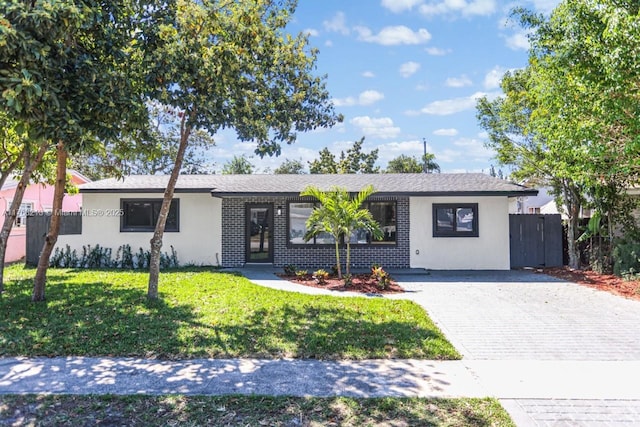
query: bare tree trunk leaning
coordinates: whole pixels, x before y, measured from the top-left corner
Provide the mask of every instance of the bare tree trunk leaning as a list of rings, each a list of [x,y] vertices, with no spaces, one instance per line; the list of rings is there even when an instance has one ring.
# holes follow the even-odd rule
[[[24,161],[24,168],[23,173],[15,191],[11,205],[6,213],[0,234],[0,296],[4,290],[3,273],[4,275],[4,262],[10,234],[25,192],[33,172],[37,168],[48,148],[48,144],[44,142],[39,146],[39,150],[33,159],[32,154],[27,148],[23,153]],[[15,169],[16,162],[13,167]]]
[[[149,279],[147,296],[149,300],[158,300],[158,287],[160,264],[160,257],[163,240],[163,236],[171,202],[173,198],[175,186],[179,175],[191,131],[191,127],[187,123],[187,116],[186,111],[181,120],[180,141],[175,161],[164,195],[156,226],[150,243],[150,252]]]
[[[32,301],[36,302],[45,300],[45,293],[46,275],[49,264],[49,260],[59,234],[62,205],[66,182],[66,171],[67,153],[63,142],[61,140],[56,146],[57,159],[56,172],[56,177],[54,191],[54,197],[52,205],[52,212],[50,224],[41,253],[39,257],[34,283],[32,297]]]

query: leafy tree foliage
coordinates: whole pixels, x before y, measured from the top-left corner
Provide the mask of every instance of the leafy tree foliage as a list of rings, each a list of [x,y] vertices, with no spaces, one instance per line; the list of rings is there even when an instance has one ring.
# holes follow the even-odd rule
[[[422,160],[419,160],[415,157],[402,154],[388,162],[386,173],[429,173],[440,172],[440,166],[435,161],[435,155],[431,153],[422,156]]]
[[[144,2],[113,1],[100,3],[43,1],[34,2],[8,1],[1,4],[0,13],[0,89],[4,111],[19,126],[18,131],[27,133],[29,139],[55,148],[57,161],[53,214],[34,280],[33,301],[45,300],[45,283],[49,257],[57,239],[66,177],[66,164],[68,153],[80,152],[93,145],[96,140],[110,141],[133,129],[143,129],[147,121],[144,99],[135,75],[133,48],[136,44],[145,42],[133,21],[147,9]]]
[[[478,114],[481,124],[489,133],[491,147],[497,151],[499,163],[515,165],[514,177],[527,178],[553,187],[565,206],[568,217],[568,232],[570,267],[579,268],[579,254],[576,246],[578,213],[587,193],[593,199],[598,209],[611,218],[621,213],[620,205],[625,189],[639,181],[640,127],[635,113],[640,105],[640,74],[637,53],[640,48],[640,32],[637,2],[610,0],[564,0],[548,18],[517,9],[515,14],[526,28],[531,30],[531,46],[528,68],[506,74],[501,83],[506,98],[490,101],[486,98],[479,101]]]
[[[353,145],[345,152],[341,151],[339,158],[336,162],[335,156],[325,147],[319,153],[319,158],[309,163],[310,174],[335,174],[378,173],[381,169],[374,165],[378,159],[378,149],[375,149],[368,153],[362,152],[362,147],[365,138],[363,136],[359,141],[355,141]]]
[[[419,173],[423,172],[423,166],[417,158],[403,154],[402,154],[397,157],[389,161],[387,166],[386,173]]]
[[[363,189],[353,198],[345,188],[335,187],[325,191],[313,186],[308,187],[299,195],[315,197],[321,204],[314,208],[306,223],[307,232],[303,238],[307,241],[321,233],[328,233],[333,237],[335,242],[336,262],[338,277],[342,278],[339,244],[343,238],[346,243],[346,274],[350,274],[350,237],[357,229],[366,229],[374,239],[383,239],[383,233],[378,223],[373,217],[370,211],[362,208],[362,204],[375,192],[374,186],[370,185]]]
[[[238,2],[218,0],[193,1],[186,0],[168,4],[156,11],[162,20],[158,25],[145,27],[144,37],[155,45],[146,52],[142,64],[151,99],[182,112],[180,127],[180,141],[151,244],[151,256],[148,295],[149,299],[157,299],[160,253],[166,220],[177,179],[191,135],[195,129],[204,129],[212,136],[221,128],[233,127],[241,141],[255,141],[257,155],[280,155],[281,143],[293,143],[298,132],[332,125],[343,117],[336,115],[325,86],[324,78],[313,76],[317,51],[308,47],[308,38],[304,35],[292,36],[284,31],[295,10],[295,1],[254,0]]]
[[[223,175],[238,174],[252,174],[255,168],[250,162],[245,155],[240,156],[235,156],[223,166],[222,173]]]
[[[309,163],[309,169],[311,174],[338,174],[338,165],[335,160],[335,156],[331,153],[327,147],[324,147],[319,153],[319,158],[310,162]]]
[[[144,134],[144,139],[128,137],[115,142],[106,142],[97,146],[95,152],[83,152],[71,156],[71,166],[84,175],[94,180],[102,179],[113,176],[128,175],[142,175],[171,174],[180,139],[179,131],[179,113],[171,109],[159,105],[149,104],[150,129]],[[213,165],[207,155],[207,149],[215,144],[212,137],[205,130],[195,129],[190,138],[190,144],[185,152],[181,174],[213,174]]]
[[[305,168],[304,164],[303,164],[302,160],[294,160],[286,159],[279,167],[274,170],[274,174],[304,174],[305,172],[304,168]]]

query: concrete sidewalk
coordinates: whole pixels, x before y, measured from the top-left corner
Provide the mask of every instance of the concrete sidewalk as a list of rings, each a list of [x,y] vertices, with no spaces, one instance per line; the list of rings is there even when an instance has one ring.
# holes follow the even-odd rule
[[[201,395],[252,394],[306,396],[396,397],[493,397],[504,399],[561,399],[640,400],[640,362],[470,361],[399,360],[328,361],[289,359],[272,360],[258,359],[198,359],[178,361],[167,361],[127,358],[70,357],[66,358],[0,358],[0,394],[44,393],[63,394],[178,394]]]
[[[200,359],[180,361],[159,361],[123,358],[91,358],[71,357],[67,358],[35,359],[13,358],[0,359],[0,393],[113,394],[171,394],[176,393],[194,395],[256,394],[267,395],[376,397],[390,396],[399,397],[485,397],[487,393],[461,361],[391,360],[343,361],[234,359]]]

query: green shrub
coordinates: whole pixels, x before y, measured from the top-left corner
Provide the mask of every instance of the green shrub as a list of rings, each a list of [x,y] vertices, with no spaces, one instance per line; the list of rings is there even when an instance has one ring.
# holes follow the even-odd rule
[[[318,284],[322,285],[326,284],[326,281],[329,276],[329,274],[326,270],[322,269],[318,269],[320,270],[316,270],[313,274],[313,277],[316,281]]]
[[[348,287],[353,285],[353,276],[350,274],[345,274],[343,277],[343,282],[345,287]]]
[[[306,270],[297,270],[295,273],[295,274],[298,279],[305,280],[308,278],[308,271]]]
[[[376,281],[378,288],[382,290],[386,289],[391,283],[391,277],[382,267],[378,265],[374,265],[371,270],[371,275]]]
[[[296,274],[297,268],[296,266],[292,264],[288,264],[283,267],[284,273],[287,276],[293,276]]]
[[[80,257],[74,249],[73,252],[67,244],[64,249],[55,248],[54,252],[50,258],[50,266],[62,268],[111,268],[134,269],[145,269],[149,267],[150,257],[150,251],[142,248],[135,254],[132,251],[130,245],[126,244],[119,247],[116,252],[115,259],[112,259],[113,252],[111,248],[106,248],[98,244],[93,247],[90,245],[83,246],[82,251],[82,255]],[[160,268],[163,269],[179,267],[178,257],[175,248],[171,246],[171,253],[160,253]]]
[[[614,264],[614,274],[615,274],[626,279],[632,279],[640,275],[640,242],[636,241],[630,242],[622,242],[617,244],[613,252]]]

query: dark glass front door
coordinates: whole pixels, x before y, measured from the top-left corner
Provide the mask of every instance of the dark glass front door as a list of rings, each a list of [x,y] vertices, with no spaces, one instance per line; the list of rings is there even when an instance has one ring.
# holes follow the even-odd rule
[[[253,263],[257,263],[262,262],[269,263],[273,262],[272,234],[273,226],[273,205],[247,205],[246,212],[246,262]]]

